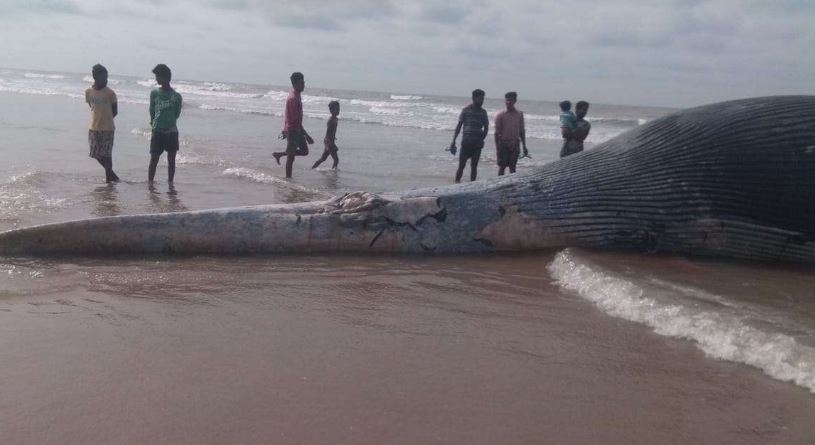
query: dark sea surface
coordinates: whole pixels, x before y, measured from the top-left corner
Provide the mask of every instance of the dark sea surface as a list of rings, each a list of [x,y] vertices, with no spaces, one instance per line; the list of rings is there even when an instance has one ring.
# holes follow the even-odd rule
[[[805,266],[742,263],[567,249],[536,254],[453,257],[330,256],[164,257],[85,259],[0,259],[0,439],[9,444],[118,443],[327,443],[607,444],[662,443],[802,444],[815,442],[815,271]],[[87,156],[88,109],[83,100],[87,75],[0,69],[0,230],[91,217],[320,200],[352,190],[389,192],[451,183],[457,160],[445,151],[466,98],[308,89],[304,92],[305,126],[318,141],[309,157],[296,159],[293,179],[286,180],[270,154],[279,148],[286,88],[179,80],[174,84],[186,102],[179,124],[182,143],[174,186],[167,185],[163,159],[154,186],[147,186],[149,79],[111,76],[111,85],[120,98],[113,166],[123,182],[105,185],[102,168]],[[556,103],[527,101],[521,91],[518,108],[526,112],[531,158],[521,161],[520,172],[556,160],[559,146]],[[593,127],[587,148],[672,110],[593,104],[589,117]],[[329,100],[340,100],[339,170],[309,168],[321,152]],[[495,177],[494,153],[489,142],[483,153],[479,180]],[[489,99],[486,106],[492,118],[503,102]]]

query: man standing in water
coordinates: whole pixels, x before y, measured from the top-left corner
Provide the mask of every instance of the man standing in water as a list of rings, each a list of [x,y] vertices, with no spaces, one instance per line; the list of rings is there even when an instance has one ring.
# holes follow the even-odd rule
[[[515,108],[517,97],[517,93],[513,91],[505,94],[505,100],[506,110],[500,112],[496,115],[494,135],[495,141],[497,162],[499,167],[498,175],[501,176],[505,174],[505,168],[509,168],[510,173],[515,173],[517,161],[519,157],[520,151],[519,145],[523,145],[523,153],[525,157],[528,156],[528,152],[525,139],[525,133],[523,113]]]
[[[97,160],[104,168],[107,183],[120,181],[112,167],[112,151],[115,130],[114,119],[118,112],[117,97],[113,90],[107,87],[108,79],[107,69],[101,63],[92,67],[92,74],[94,81],[94,85],[85,91],[85,99],[91,110],[91,121],[88,136],[90,150],[88,155]]]
[[[167,151],[168,171],[168,182],[172,184],[174,180],[176,155],[179,148],[179,140],[178,129],[176,124],[181,112],[182,104],[182,96],[170,87],[171,75],[170,67],[164,64],[158,64],[152,71],[160,88],[151,91],[149,109],[151,127],[152,131],[151,135],[150,152],[151,157],[148,170],[148,182],[153,182],[158,162],[162,153]]]
[[[456,145],[456,140],[463,127],[462,145],[459,157],[459,165],[455,177],[455,182],[459,184],[468,159],[469,159],[471,168],[470,177],[471,181],[475,181],[477,174],[477,167],[484,144],[484,140],[488,134],[489,124],[489,120],[486,112],[482,107],[484,102],[485,94],[484,90],[477,89],[472,92],[472,104],[467,106],[461,111],[458,124],[455,130],[453,140],[450,146],[450,151],[455,155]]]
[[[304,77],[302,73],[298,72],[294,72],[290,77],[291,82],[293,87],[287,98],[286,104],[284,126],[282,133],[283,138],[287,140],[287,147],[285,152],[274,152],[273,155],[277,163],[280,164],[280,159],[283,155],[287,156],[285,169],[286,171],[286,178],[292,178],[292,169],[295,156],[305,156],[309,154],[308,144],[313,144],[313,140],[304,129],[302,123],[303,119],[303,115],[301,94],[305,87]]]
[[[565,126],[561,128],[562,137],[564,138],[563,146],[560,152],[560,159],[570,155],[581,152],[584,148],[583,144],[591,129],[591,124],[585,118],[589,108],[589,103],[585,101],[579,101],[576,105],[576,124],[574,129]]]

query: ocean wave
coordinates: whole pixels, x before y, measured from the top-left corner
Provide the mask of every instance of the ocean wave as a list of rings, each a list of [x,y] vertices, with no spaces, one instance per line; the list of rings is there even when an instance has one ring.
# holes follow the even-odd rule
[[[666,299],[658,297],[665,292],[670,292],[670,288],[634,282],[575,256],[571,250],[567,249],[558,253],[548,267],[549,272],[563,288],[575,292],[581,297],[592,302],[603,311],[612,316],[644,324],[652,328],[660,335],[691,340],[710,357],[752,365],[777,380],[792,382],[815,393],[815,348],[801,344],[793,337],[780,332],[773,332],[769,326],[756,327],[748,321],[748,316],[737,309],[715,305],[682,304],[682,298]]]
[[[178,156],[177,154],[176,162],[180,164],[191,165],[200,165],[211,166],[224,167],[230,165],[227,161],[220,159],[216,158],[204,157],[193,154],[183,152],[179,151]]]
[[[84,94],[80,94],[48,88],[36,88],[24,87],[10,86],[1,82],[0,83],[0,92],[6,92],[35,95],[58,96],[62,96],[84,100]]]
[[[309,188],[293,182],[289,180],[279,178],[253,169],[239,167],[237,168],[228,168],[223,171],[223,175],[246,179],[259,183],[273,185],[296,190],[307,193],[311,195],[323,197],[329,197],[333,195],[319,190]]]
[[[121,83],[123,81],[115,79],[109,78],[108,79],[108,84],[113,85],[117,85]],[[88,75],[83,77],[82,80],[86,82],[93,83],[94,81],[93,77]]]
[[[252,99],[263,98],[264,94],[252,93],[238,93],[219,89],[215,89],[206,86],[202,87],[197,85],[187,84],[175,84],[173,87],[176,91],[182,94],[201,96],[226,98],[247,99]]]
[[[63,79],[66,77],[62,75],[52,74],[31,73],[29,72],[30,73],[25,73],[23,76],[27,78],[37,78],[58,79]]]
[[[422,100],[423,98],[422,96],[404,95],[392,95],[391,94],[390,99],[395,100]]]
[[[213,111],[227,111],[241,113],[283,117],[283,112],[278,111],[278,112],[263,108],[257,108],[239,107],[222,105],[203,104],[199,105],[199,109]]]

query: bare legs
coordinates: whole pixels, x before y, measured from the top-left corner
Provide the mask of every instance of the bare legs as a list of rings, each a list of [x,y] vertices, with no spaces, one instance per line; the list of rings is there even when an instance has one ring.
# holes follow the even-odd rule
[[[175,169],[175,162],[177,151],[167,151],[168,171],[168,182],[171,183],[174,181]],[[148,181],[153,183],[156,170],[161,154],[157,154],[151,153],[151,157],[148,169]]]
[[[305,156],[309,154],[308,146],[304,139],[295,150],[291,150],[292,147],[287,148],[287,152],[274,152],[273,156],[276,162],[280,165],[280,158],[285,155],[286,157],[286,164],[285,168],[286,172],[286,178],[291,178],[294,160],[296,156]]]
[[[106,182],[109,183],[114,182],[118,182],[119,178],[113,170],[112,165],[112,157],[104,157],[102,158],[95,158],[99,163],[105,170]]]
[[[470,174],[470,180],[475,182],[477,175],[477,168],[480,156],[473,156],[469,158],[459,158],[459,165],[457,171],[456,170],[455,182],[459,184],[468,159],[470,160],[470,165],[471,169]]]
[[[337,155],[336,151],[325,150],[322,155],[320,159],[319,159],[313,164],[312,169],[316,168],[330,156],[331,156],[333,160],[333,164],[332,169],[336,169],[338,165],[339,159]]]
[[[516,166],[514,165],[511,165],[507,166],[499,166],[499,169],[498,176],[502,176],[505,174],[505,170],[508,166],[509,170],[510,175],[511,174],[516,172]]]

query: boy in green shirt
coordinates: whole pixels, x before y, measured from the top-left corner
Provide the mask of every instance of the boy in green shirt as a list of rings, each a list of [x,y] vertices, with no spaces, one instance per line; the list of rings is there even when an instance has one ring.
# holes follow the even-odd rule
[[[153,182],[157,165],[162,153],[167,150],[168,170],[168,182],[172,183],[174,179],[176,154],[179,148],[178,130],[176,124],[181,112],[182,104],[182,96],[170,87],[171,71],[167,65],[158,63],[152,71],[160,88],[151,91],[149,108],[151,129],[150,160],[148,171],[148,181]]]

